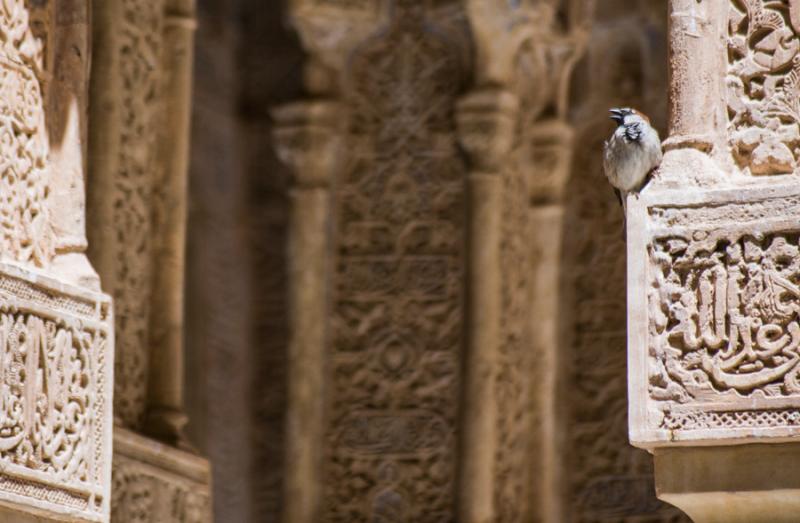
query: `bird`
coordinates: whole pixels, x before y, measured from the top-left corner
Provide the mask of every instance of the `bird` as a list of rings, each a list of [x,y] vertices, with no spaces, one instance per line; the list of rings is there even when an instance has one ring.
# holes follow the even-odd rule
[[[610,109],[611,119],[617,123],[617,127],[611,137],[604,143],[604,173],[613,187],[623,209],[623,213],[627,215],[626,198],[629,193],[641,190],[651,172],[659,166],[663,158],[661,141],[657,130],[653,128],[648,117],[635,109],[627,108]]]

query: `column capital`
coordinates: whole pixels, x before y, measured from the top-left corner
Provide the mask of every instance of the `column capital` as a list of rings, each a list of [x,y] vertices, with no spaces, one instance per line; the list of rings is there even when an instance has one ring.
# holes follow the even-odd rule
[[[531,204],[536,205],[559,204],[563,201],[566,186],[571,172],[574,134],[574,130],[571,125],[560,119],[554,118],[540,121],[526,129],[522,130],[522,145],[526,154],[524,162],[536,166],[528,172],[528,182]]]
[[[457,108],[457,124],[459,141],[472,163],[474,171],[489,173],[498,173],[513,144],[516,127],[516,116],[519,106],[518,99],[512,93],[499,89],[488,88],[471,93],[459,101]]]
[[[341,125],[341,109],[339,104],[331,101],[312,100],[292,103],[275,108],[272,113],[275,124],[273,134],[277,153],[280,160],[293,171],[293,184],[298,188],[319,187],[329,187],[333,170],[339,156],[343,131],[339,129]]]

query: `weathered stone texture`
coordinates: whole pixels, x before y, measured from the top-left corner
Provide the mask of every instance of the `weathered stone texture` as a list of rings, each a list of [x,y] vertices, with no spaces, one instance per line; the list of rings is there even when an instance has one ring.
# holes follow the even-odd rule
[[[99,283],[84,254],[86,246],[83,190],[88,60],[88,4],[76,1],[67,6],[17,0],[5,2],[0,10],[0,74],[2,81],[0,108],[0,278],[0,496],[0,502],[21,521],[35,515],[44,518],[70,518],[74,521],[107,521],[110,507],[111,395],[114,340],[110,299],[99,291]]]
[[[800,188],[797,179],[797,65],[800,55],[797,37],[799,2],[730,1],[707,3],[673,0],[669,2],[670,32],[670,130],[664,162],[642,193],[628,198],[628,281],[630,432],[632,444],[654,451],[660,495],[684,509],[699,523],[722,521],[788,521],[796,509],[798,474],[772,475],[769,466],[797,445],[800,404],[797,387],[800,301],[797,218],[794,208]],[[730,468],[731,445],[740,445],[741,466]],[[697,474],[701,466],[715,474]]]

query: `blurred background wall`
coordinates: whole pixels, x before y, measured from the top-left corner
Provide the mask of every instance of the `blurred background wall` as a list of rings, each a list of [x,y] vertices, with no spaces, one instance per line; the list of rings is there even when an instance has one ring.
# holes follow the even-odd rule
[[[441,151],[460,140],[457,107],[466,95],[484,86],[480,14],[456,1],[387,2],[387,12],[367,0],[303,2],[319,19],[302,18],[306,42],[302,45],[286,4],[278,0],[199,0],[191,158],[186,330],[188,437],[212,461],[215,522],[300,522],[285,515],[286,502],[299,493],[284,489],[286,474],[295,464],[287,456],[290,407],[291,277],[290,241],[293,176],[277,158],[271,109],[298,100],[337,100],[343,106],[339,163],[345,167],[331,167],[327,295],[323,371],[323,430],[317,476],[319,503],[310,522],[467,522],[462,501],[470,473],[464,467],[464,439],[473,402],[469,397],[470,329],[483,315],[474,313],[474,286],[470,279],[470,214],[479,209],[467,166],[478,163],[469,149],[441,160]],[[588,1],[516,1],[500,9],[527,9],[542,19],[519,18],[550,37],[532,39],[505,88],[521,100],[513,156],[520,161],[500,172],[520,172],[527,192],[549,177],[548,163],[526,153],[529,141],[554,139],[543,124],[555,121],[572,139],[557,143],[556,151],[569,157],[567,173],[557,197],[531,192],[530,209],[555,209],[561,228],[554,233],[535,228],[536,215],[510,222],[524,245],[542,245],[556,284],[546,289],[524,279],[542,269],[535,248],[506,264],[516,250],[499,248],[499,286],[523,297],[499,308],[502,318],[521,314],[527,322],[511,335],[502,324],[495,333],[501,356],[512,345],[517,363],[510,379],[498,378],[498,401],[521,406],[494,430],[494,448],[510,445],[509,457],[494,457],[492,522],[685,522],[678,512],[655,499],[650,456],[627,445],[625,346],[625,256],[620,208],[601,171],[601,145],[613,128],[606,115],[609,107],[633,106],[649,114],[664,138],[666,131],[666,0],[601,0],[593,11]],[[386,310],[436,315],[429,295],[412,299],[399,287],[370,302],[341,303],[341,284],[380,286],[381,275],[341,271],[340,260],[360,249],[414,249],[395,244],[397,229],[350,236],[342,225],[352,213],[365,228],[393,210],[427,223],[452,224],[431,234],[446,234],[420,250],[434,256],[449,240],[460,246],[447,253],[448,270],[425,264],[419,278],[456,278],[452,316],[428,318],[440,331],[426,334],[406,317],[392,316]],[[589,13],[586,39],[567,82],[552,72],[567,55],[547,49],[564,34],[569,39],[577,13]],[[337,428],[341,418],[378,408],[381,400],[401,414],[435,411],[438,426],[391,421],[377,427],[369,415],[343,433]],[[410,368],[430,366],[420,377],[387,377],[377,386],[369,362],[381,355],[402,358],[409,350]],[[360,175],[373,181],[361,186],[380,209],[348,208],[347,183]],[[411,161],[411,181],[396,182],[397,153]],[[342,356],[339,321],[349,321],[350,356]],[[359,156],[361,128],[376,135],[368,154]],[[347,40],[333,60],[318,49],[327,42]],[[430,201],[443,191],[457,200],[455,210]],[[410,285],[412,274],[398,280],[386,266],[385,279]],[[545,323],[553,327],[553,337],[537,342]],[[436,76],[443,60],[453,64],[446,76]],[[434,104],[444,104],[438,118],[429,119]],[[412,449],[391,447],[400,440],[418,445]],[[508,459],[523,465],[504,469],[498,464]],[[364,317],[385,315],[371,326]]]

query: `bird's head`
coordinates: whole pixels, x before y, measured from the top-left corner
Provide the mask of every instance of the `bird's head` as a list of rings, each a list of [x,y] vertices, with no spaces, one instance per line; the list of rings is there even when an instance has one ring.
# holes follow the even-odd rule
[[[634,109],[628,108],[614,108],[610,110],[610,119],[616,122],[618,126],[624,125],[640,121],[649,124],[649,118],[642,113]]]

